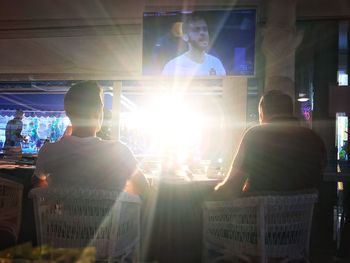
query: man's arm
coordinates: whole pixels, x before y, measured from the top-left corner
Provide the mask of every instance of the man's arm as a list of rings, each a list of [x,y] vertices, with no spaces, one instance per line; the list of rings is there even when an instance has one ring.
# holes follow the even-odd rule
[[[124,163],[126,164],[125,169],[125,174],[130,175],[127,179],[126,184],[123,191],[133,194],[139,195],[146,199],[147,196],[150,188],[147,180],[143,173],[138,169],[137,165],[137,161],[130,150],[127,146],[123,145],[123,149],[121,154],[124,158]]]
[[[223,200],[238,196],[244,191],[246,190],[248,181],[248,175],[247,170],[245,166],[246,150],[245,151],[246,146],[246,142],[245,138],[243,138],[238,149],[236,156],[235,156],[230,169],[226,177],[223,182],[219,183],[216,187],[211,199],[218,200]]]
[[[9,125],[10,127],[10,121],[9,121],[6,126],[5,131],[6,140],[8,137],[9,139],[10,134],[10,130]]]
[[[124,190],[125,191],[129,193],[139,195],[145,198],[147,197],[150,189],[148,182],[144,175],[139,171],[137,170],[126,183]]]
[[[33,188],[40,187],[48,187],[49,185],[49,178],[51,177],[44,177],[46,178],[42,177],[40,178],[35,175],[35,173],[34,173],[31,178],[31,184]],[[45,179],[42,179],[43,178]]]
[[[48,182],[49,174],[46,170],[45,166],[46,162],[47,150],[47,144],[40,149],[36,163],[36,166],[33,174],[31,180],[32,186],[35,187],[48,186]]]

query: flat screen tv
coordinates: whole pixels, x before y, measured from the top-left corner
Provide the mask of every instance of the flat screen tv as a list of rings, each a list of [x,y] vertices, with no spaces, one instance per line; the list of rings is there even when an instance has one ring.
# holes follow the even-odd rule
[[[235,10],[220,10],[200,11],[190,12],[186,11],[164,12],[145,12],[143,18],[143,75],[167,75],[190,76],[206,76],[215,75],[219,76],[232,75],[254,75],[256,14],[256,9],[239,9]]]

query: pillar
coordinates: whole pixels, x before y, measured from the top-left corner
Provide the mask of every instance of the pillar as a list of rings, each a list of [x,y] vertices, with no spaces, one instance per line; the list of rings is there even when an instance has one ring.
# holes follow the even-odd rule
[[[121,97],[122,85],[122,81],[114,81],[113,86],[113,95],[112,114],[112,139],[117,140],[121,139],[120,138],[119,126],[120,126],[121,103]]]
[[[223,166],[226,171],[230,168],[233,158],[234,158],[243,134],[246,128],[247,95],[247,78],[243,77],[225,77],[223,80],[223,92],[222,96],[225,118],[225,142],[223,150],[224,162]]]
[[[295,94],[294,80],[295,76],[295,52],[303,38],[303,32],[297,30],[295,25],[296,17],[296,0],[267,0],[267,22],[262,31],[263,39],[262,46],[262,50],[265,56],[266,61],[265,84],[265,91],[273,89],[278,89],[290,95],[294,100]]]

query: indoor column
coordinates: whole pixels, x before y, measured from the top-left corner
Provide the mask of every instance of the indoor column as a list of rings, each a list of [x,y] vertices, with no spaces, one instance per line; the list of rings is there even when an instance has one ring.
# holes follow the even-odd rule
[[[295,50],[301,42],[303,37],[303,33],[297,30],[295,25],[296,17],[296,0],[267,0],[267,22],[262,32],[263,38],[262,49],[266,59],[266,72],[265,91],[273,89],[278,89],[283,91],[290,95],[294,98],[295,56]]]
[[[119,140],[120,138],[120,133],[119,129],[120,121],[121,101],[122,81],[118,80],[120,81],[114,81],[113,86],[113,95],[112,114],[112,139]]]

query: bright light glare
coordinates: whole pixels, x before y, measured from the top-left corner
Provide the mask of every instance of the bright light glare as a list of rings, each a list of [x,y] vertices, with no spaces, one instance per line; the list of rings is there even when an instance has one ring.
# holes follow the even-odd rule
[[[158,96],[149,100],[146,107],[130,112],[123,118],[128,129],[135,130],[143,134],[142,138],[147,138],[151,152],[160,154],[164,156],[170,156],[179,162],[185,161],[189,156],[195,152],[199,151],[203,135],[204,117],[201,113],[192,107],[179,96]]]

